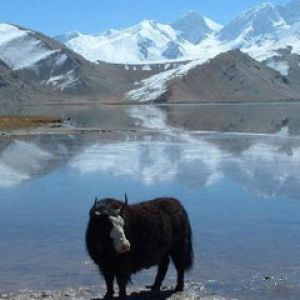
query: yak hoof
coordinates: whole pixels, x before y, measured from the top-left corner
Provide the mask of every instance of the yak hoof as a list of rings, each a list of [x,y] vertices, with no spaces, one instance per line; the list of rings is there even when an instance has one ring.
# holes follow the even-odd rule
[[[156,293],[156,292],[160,292],[160,287],[158,286],[152,285],[148,285],[147,284],[146,289],[150,289],[152,293],[153,292]]]
[[[114,293],[106,293],[103,299],[105,300],[109,300],[113,299],[113,297]]]
[[[184,289],[182,285],[176,285],[175,290],[175,292],[182,292]]]
[[[153,285],[146,285],[145,288],[148,289],[152,289]]]

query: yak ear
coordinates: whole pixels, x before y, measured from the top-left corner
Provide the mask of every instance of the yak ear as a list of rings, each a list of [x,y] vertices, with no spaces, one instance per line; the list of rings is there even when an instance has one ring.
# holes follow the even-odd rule
[[[125,195],[125,205],[128,205],[128,198],[126,192]]]

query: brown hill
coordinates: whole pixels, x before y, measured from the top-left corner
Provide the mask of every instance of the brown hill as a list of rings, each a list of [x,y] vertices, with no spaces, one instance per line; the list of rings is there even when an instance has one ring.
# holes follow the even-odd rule
[[[185,65],[186,70],[184,73],[179,69],[175,72],[160,76],[164,81],[164,85],[160,87],[160,90],[153,88],[153,81],[160,82],[159,78],[154,78],[142,81],[140,86],[136,90],[129,93],[128,99],[143,101],[146,94],[148,100],[154,102],[161,102],[176,103],[180,102],[227,101],[262,101],[290,99],[300,99],[299,94],[295,88],[289,84],[288,80],[278,72],[265,65],[253,59],[239,50],[233,50],[219,55],[205,63],[187,68],[189,65]]]

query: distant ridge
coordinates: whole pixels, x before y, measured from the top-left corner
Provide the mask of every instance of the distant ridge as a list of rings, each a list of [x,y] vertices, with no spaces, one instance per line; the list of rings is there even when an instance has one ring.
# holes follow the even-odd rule
[[[280,6],[267,2],[253,7],[241,13],[224,26],[194,11],[190,11],[170,24],[163,24],[153,21],[145,20],[134,26],[120,30],[110,30],[102,34],[76,35],[68,34],[64,37],[60,36],[58,40],[63,40],[68,47],[79,53],[89,60],[94,61],[98,60],[119,63],[146,63],[152,61],[162,61],[178,59],[184,60],[200,58],[212,50],[219,49],[219,53],[238,48],[247,53],[252,57],[260,61],[265,60],[275,55],[278,50],[290,46],[294,54],[300,54],[300,0],[295,0],[284,6]]]

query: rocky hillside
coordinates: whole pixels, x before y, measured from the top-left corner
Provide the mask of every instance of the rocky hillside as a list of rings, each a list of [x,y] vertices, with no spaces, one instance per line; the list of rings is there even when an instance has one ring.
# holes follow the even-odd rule
[[[288,79],[276,71],[264,64],[257,61],[238,50],[234,50],[221,54],[205,62],[198,63],[194,61],[184,66],[153,76],[148,79],[141,81],[139,87],[127,94],[128,100],[138,101],[161,102],[187,102],[210,101],[263,101],[287,99],[299,99],[299,93],[288,83]]]
[[[0,24],[0,74],[2,81],[0,92],[0,99],[6,100],[30,99],[38,98],[42,95],[54,98],[68,96],[108,98],[113,97],[130,88],[130,84],[127,79],[116,72],[107,72],[105,68],[101,68],[97,64],[90,62],[58,42],[40,33],[17,26],[6,24]]]

